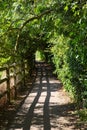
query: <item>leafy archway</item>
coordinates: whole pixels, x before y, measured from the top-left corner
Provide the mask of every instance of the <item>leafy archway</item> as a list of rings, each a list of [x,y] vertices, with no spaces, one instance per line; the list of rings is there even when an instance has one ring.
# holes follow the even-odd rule
[[[56,69],[55,72],[64,84],[65,88],[77,101],[78,102],[83,100],[83,98],[87,98],[87,44],[87,26],[86,28],[87,20],[87,4],[85,0],[74,0],[76,1],[68,0],[40,0],[42,1],[36,0],[32,0],[34,1],[28,0],[16,0],[12,1],[12,0],[9,1],[5,0],[4,2],[1,0],[0,3],[0,29],[1,27],[0,34],[0,52],[1,62],[0,64],[7,61],[11,62],[15,60],[16,59],[27,59],[30,64],[29,60],[30,62],[31,60],[31,67],[32,65],[33,59],[36,51],[39,47],[41,50],[45,50],[45,54],[48,60],[51,56],[51,60],[52,59]]]

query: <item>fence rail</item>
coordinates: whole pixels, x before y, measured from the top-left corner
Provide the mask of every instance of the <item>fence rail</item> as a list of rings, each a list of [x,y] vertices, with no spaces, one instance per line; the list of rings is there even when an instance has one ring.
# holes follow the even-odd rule
[[[19,86],[23,89],[26,85],[25,86],[25,81],[26,73],[28,69],[27,63],[25,62],[23,62],[18,64],[16,63],[15,63],[11,65],[6,65],[6,67],[2,67],[1,66],[0,71],[3,75],[3,71],[5,74],[5,76],[2,75],[1,79],[0,80],[0,99],[4,96],[6,95],[7,97],[7,102],[10,103],[11,101],[11,92],[13,88],[14,90],[14,99],[17,98],[17,94],[18,86],[21,85]],[[5,85],[6,89],[5,90],[4,89],[2,85],[4,82],[6,86]],[[3,90],[5,91],[3,91],[1,90]]]

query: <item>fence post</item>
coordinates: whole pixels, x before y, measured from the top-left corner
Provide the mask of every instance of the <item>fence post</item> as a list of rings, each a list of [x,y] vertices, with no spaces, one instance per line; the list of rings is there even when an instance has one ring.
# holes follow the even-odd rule
[[[10,75],[9,70],[9,66],[7,66],[6,69],[7,83],[7,98],[9,104],[11,99],[10,94]]]
[[[24,85],[26,88],[25,76],[25,62],[23,62],[23,69],[24,81]]]
[[[25,81],[25,64],[23,60],[21,60],[21,64],[22,76],[23,81],[22,82],[22,89],[25,89],[26,84]]]
[[[15,92],[14,99],[18,98],[17,97],[17,92],[16,79],[16,63],[14,63],[14,88]]]

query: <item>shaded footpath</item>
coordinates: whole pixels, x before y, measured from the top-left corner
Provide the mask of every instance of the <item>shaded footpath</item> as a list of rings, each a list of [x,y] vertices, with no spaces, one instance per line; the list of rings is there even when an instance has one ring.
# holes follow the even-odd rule
[[[36,64],[36,78],[34,82],[32,83],[33,87],[32,91],[26,97],[23,103],[16,113],[14,118],[11,120],[13,120],[10,124],[9,122],[10,126],[5,130],[87,130],[79,123],[77,123],[79,120],[78,116],[74,113],[75,110],[74,105],[75,104],[71,103],[69,98],[65,92],[63,91],[61,82],[58,80],[56,78],[52,73],[52,69],[51,66],[43,62],[39,63],[38,61]]]

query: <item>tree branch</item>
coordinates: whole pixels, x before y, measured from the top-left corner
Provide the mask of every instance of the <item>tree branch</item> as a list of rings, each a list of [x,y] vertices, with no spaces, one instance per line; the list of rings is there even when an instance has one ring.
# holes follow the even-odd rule
[[[50,10],[47,10],[42,13],[41,14],[28,19],[28,20],[24,22],[21,28],[22,29],[25,25],[31,21],[36,20],[34,19],[39,19],[46,14],[50,13],[52,10],[53,9],[48,9]]]
[[[47,10],[40,14],[31,18],[30,18],[23,23],[23,24],[19,29],[16,41],[15,50],[16,52],[18,48],[18,43],[20,35],[21,32],[24,27],[25,26],[27,26],[25,25],[31,21],[36,20],[34,19],[39,19],[43,16],[50,13],[50,12],[54,10],[52,9],[48,9],[50,10]]]

